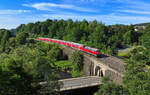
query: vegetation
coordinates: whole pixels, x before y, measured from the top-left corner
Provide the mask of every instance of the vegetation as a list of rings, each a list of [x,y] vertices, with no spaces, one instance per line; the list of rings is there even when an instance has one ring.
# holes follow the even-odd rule
[[[81,21],[76,21],[74,22],[70,19],[66,21],[64,20],[47,20],[43,22],[30,23],[25,25],[25,24],[20,25],[16,30],[19,32],[27,32],[31,38],[35,37],[35,38],[39,36],[53,38],[62,39],[67,41],[71,41],[84,44],[85,45],[101,49],[101,52],[105,54],[117,54],[117,48],[120,48],[125,45],[129,45],[138,44],[139,42],[139,38],[141,34],[142,33],[134,31],[134,29],[133,25],[125,26],[127,25],[119,25],[107,26],[95,20],[91,22],[84,20],[80,22]]]
[[[148,43],[150,43],[149,39],[150,35],[149,36],[150,30],[150,25],[148,25],[146,29],[147,30],[142,31],[138,31],[142,33],[142,34],[139,40],[140,40],[140,45],[142,46],[139,46],[133,49],[129,52],[127,56],[124,57],[127,63],[128,63],[126,67],[126,73],[123,79],[123,84],[121,85],[117,85],[113,83],[109,82],[99,87],[101,88],[94,94],[97,95],[149,95],[150,91],[150,68],[149,70],[150,62],[150,47],[149,49],[150,44]]]
[[[75,51],[72,55],[70,61],[70,62],[72,65],[72,77],[76,77],[83,76],[83,71],[82,73],[83,67],[83,57],[80,53],[79,51]]]
[[[71,71],[73,66],[72,65],[68,60],[63,60],[55,62],[55,66],[59,68],[61,70],[66,72],[67,71]]]
[[[46,37],[61,39],[68,41],[71,41],[84,44],[85,45],[97,48],[99,48],[103,54],[110,55],[117,55],[117,49],[126,46],[140,46],[124,54],[120,54],[125,59],[128,64],[126,67],[126,73],[123,79],[122,85],[118,85],[110,82],[105,82],[105,84],[101,85],[99,90],[94,95],[149,95],[150,91],[150,69],[148,68],[150,65],[150,25],[147,25],[146,29],[142,31],[134,31],[134,25],[117,25],[107,26],[102,23],[95,21],[89,22],[85,20],[81,21],[73,21],[70,19],[66,21],[62,20],[47,20],[43,22],[30,23],[25,25],[25,24],[20,25],[16,30],[16,36],[12,35],[9,30],[1,29],[0,32],[0,94],[5,95],[11,95],[9,94],[18,95],[35,95],[43,93],[52,95],[59,94],[58,91],[60,86],[57,80],[59,76],[57,70],[60,69],[64,71],[71,70],[73,77],[83,76],[82,70],[83,68],[83,60],[82,56],[79,51],[74,52],[70,60],[68,61],[61,61],[65,59],[65,58],[62,54],[60,47],[54,44],[50,44],[38,42],[28,38]],[[43,82],[41,81],[45,81],[49,82],[48,87],[39,85],[39,82]],[[47,88],[49,92],[46,91]],[[50,82],[53,81],[53,83]]]
[[[146,26],[150,24],[150,22],[146,23],[135,24],[135,26]]]
[[[0,94],[3,95],[37,95],[48,92],[44,90],[47,90],[48,88],[49,93],[54,93],[50,95],[56,95],[58,90],[59,90],[59,86],[57,81],[58,77],[57,71],[56,70],[52,65],[54,62],[54,60],[57,60],[61,57],[56,54],[60,52],[55,52],[56,56],[51,57],[52,55],[48,52],[53,52],[54,54],[54,49],[55,47],[55,51],[60,51],[60,50],[57,46],[44,43],[36,42],[29,40],[27,40],[27,33],[22,32],[22,33],[17,34],[16,37],[13,37],[8,30],[0,30],[1,42],[0,41],[1,47],[0,45],[1,50],[0,57]],[[49,86],[50,87],[46,88],[38,83],[42,82],[45,81],[49,81],[47,82],[54,81],[53,84],[49,85]],[[42,92],[42,93],[40,92],[41,90]],[[52,89],[55,88],[57,89]]]
[[[117,85],[114,83],[108,83],[104,85],[101,85],[99,90],[97,90],[99,91],[94,94],[95,95],[130,95],[128,89],[125,88],[121,85]]]

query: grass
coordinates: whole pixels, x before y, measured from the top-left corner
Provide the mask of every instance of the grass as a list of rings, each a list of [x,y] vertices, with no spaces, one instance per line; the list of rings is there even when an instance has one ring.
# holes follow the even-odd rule
[[[55,64],[59,69],[63,71],[72,70],[72,66],[73,67],[71,63],[67,60],[63,60],[55,62]]]
[[[58,69],[59,68],[61,71],[67,72],[65,71],[71,71],[72,77],[80,77],[84,75],[85,74],[81,71],[74,71],[73,69],[73,65],[67,60],[60,60],[62,61],[58,61],[54,63]]]
[[[150,66],[146,65],[146,68],[150,70]]]
[[[84,73],[81,71],[72,71],[72,77],[74,78],[84,76]]]
[[[122,52],[118,53],[118,56],[122,57],[127,56],[130,54],[130,51],[126,52]]]
[[[128,56],[133,49],[138,48],[136,47],[131,47],[133,48],[129,48],[131,49],[126,52],[120,52],[119,51],[118,56],[123,57]]]

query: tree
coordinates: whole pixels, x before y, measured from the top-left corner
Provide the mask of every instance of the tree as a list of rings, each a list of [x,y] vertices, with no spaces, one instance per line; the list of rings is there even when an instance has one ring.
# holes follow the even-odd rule
[[[95,30],[90,36],[90,40],[91,46],[94,46],[96,48],[102,48],[102,45],[107,42],[107,29],[104,24],[98,24]]]
[[[115,83],[106,83],[108,84],[101,85],[100,88],[94,95],[130,95],[129,91],[124,87],[120,85],[116,85]]]
[[[146,27],[145,31],[148,32],[150,32],[150,25],[149,23]]]
[[[56,46],[52,47],[52,48],[47,54],[47,58],[51,60],[53,60],[53,62],[57,61],[63,58],[62,50],[61,50],[59,46]]]
[[[24,95],[29,94],[36,95],[38,90],[40,86],[36,82],[32,76],[33,75],[28,74],[28,72],[25,72],[23,68],[21,63],[19,61],[17,62],[13,59],[11,58],[7,60],[6,63],[0,63],[0,74],[1,72],[0,77],[0,94],[4,95],[8,95],[12,94],[17,95]]]
[[[1,32],[0,39],[1,37],[0,42],[0,47],[2,52],[5,51],[6,47],[6,43],[8,42],[9,37],[11,37],[11,35],[10,31],[4,29],[3,31],[3,29],[1,30],[0,31]]]
[[[83,69],[83,57],[80,53],[79,51],[75,51],[72,55],[70,60],[71,64],[73,64],[74,65],[73,70],[80,71]]]
[[[123,79],[123,82],[124,86],[128,88],[131,95],[148,95],[150,93],[149,88],[150,90],[150,76],[149,69],[147,72],[146,67],[146,56],[144,56],[140,50],[137,50],[137,54],[135,53],[135,49],[134,51],[134,55],[131,56],[129,62],[128,60],[128,65],[126,67],[126,71],[127,71]]]
[[[145,34],[141,36],[140,41],[142,45],[148,49],[150,49],[150,32],[146,33]]]
[[[43,53],[47,53],[45,52],[41,52],[39,49],[41,48],[35,48],[40,44],[31,43],[33,44],[32,47],[28,47],[28,45],[20,45],[20,46],[15,48],[11,53],[12,54],[0,54],[0,59],[3,59],[1,60],[0,61],[0,94],[4,95],[8,95],[12,94],[17,95],[39,95],[43,93],[53,93],[52,95],[56,95],[54,93],[57,93],[59,89],[58,79],[58,75],[55,69],[51,67],[52,61],[47,59],[47,54],[40,54]],[[44,82],[42,81],[46,81],[51,83],[52,81],[54,82],[50,85],[47,85],[46,87],[43,85],[39,85],[40,82]],[[40,92],[38,91],[42,91],[42,93]],[[52,89],[55,88],[57,89]]]
[[[28,33],[22,32],[18,34],[17,34],[16,38],[16,42],[19,44],[25,44],[26,40],[27,36],[28,38]]]

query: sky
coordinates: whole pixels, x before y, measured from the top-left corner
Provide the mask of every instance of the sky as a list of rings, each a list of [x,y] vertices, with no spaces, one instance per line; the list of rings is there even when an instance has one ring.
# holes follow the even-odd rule
[[[150,0],[0,0],[0,29],[3,28],[10,29],[18,27],[21,24],[26,24],[30,22],[43,21],[47,19],[59,19],[57,20],[63,19],[65,20],[70,19],[82,21],[84,19],[88,20],[86,21],[91,21],[96,20],[100,22],[102,22],[107,25],[118,24],[135,24],[139,23],[150,22]]]

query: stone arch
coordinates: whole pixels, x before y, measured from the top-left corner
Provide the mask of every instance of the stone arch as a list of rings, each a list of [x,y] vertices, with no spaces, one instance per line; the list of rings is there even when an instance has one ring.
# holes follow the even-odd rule
[[[98,66],[96,66],[95,70],[95,74],[96,76],[100,76],[100,72],[101,68]]]
[[[95,76],[104,77],[105,76],[105,72],[104,71],[100,66],[96,66],[95,71]]]
[[[104,75],[104,74],[103,70],[100,70],[100,76],[103,77]]]
[[[92,61],[90,64],[90,75],[93,76],[94,74],[94,63]]]

